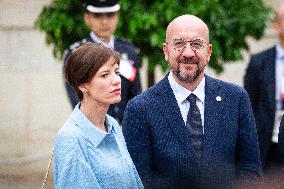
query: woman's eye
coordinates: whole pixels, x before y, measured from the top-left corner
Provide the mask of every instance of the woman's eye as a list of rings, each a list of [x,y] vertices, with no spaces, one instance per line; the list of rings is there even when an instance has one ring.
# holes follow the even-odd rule
[[[105,78],[109,75],[108,74],[104,74],[100,77]]]

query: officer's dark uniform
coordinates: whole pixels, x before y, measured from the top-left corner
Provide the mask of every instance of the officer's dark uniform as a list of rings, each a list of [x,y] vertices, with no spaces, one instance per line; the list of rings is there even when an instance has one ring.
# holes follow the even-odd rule
[[[135,48],[133,45],[126,41],[115,37],[114,40],[114,49],[120,53],[120,55],[124,53],[128,55],[128,59],[133,63],[133,65],[136,69],[137,70],[135,78],[133,82],[129,80],[122,76],[121,77],[121,100],[118,104],[110,105],[110,107],[108,111],[108,114],[115,118],[119,123],[121,123],[123,118],[123,115],[127,102],[135,96],[140,93],[141,93],[141,86],[139,70],[138,70],[141,66],[137,53],[135,52]],[[64,57],[64,64],[74,49],[87,42],[94,42],[91,37],[90,34],[88,37],[75,43],[68,48],[65,52]],[[69,99],[71,102],[73,109],[78,102],[79,102],[76,91],[67,83],[65,81],[65,85],[68,95]]]

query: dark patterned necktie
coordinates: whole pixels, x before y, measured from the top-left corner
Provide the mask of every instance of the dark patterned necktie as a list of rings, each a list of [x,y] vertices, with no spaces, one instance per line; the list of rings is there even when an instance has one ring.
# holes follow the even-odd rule
[[[186,125],[189,130],[191,141],[192,145],[194,149],[198,160],[200,160],[202,155],[202,151],[203,145],[202,146],[203,134],[203,130],[201,116],[200,112],[197,105],[196,104],[196,97],[194,94],[190,94],[187,98],[187,99],[190,103],[190,107],[188,113]]]

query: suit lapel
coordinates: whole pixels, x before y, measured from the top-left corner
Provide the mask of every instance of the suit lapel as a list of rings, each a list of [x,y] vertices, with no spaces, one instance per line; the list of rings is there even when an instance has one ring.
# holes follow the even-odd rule
[[[206,76],[205,79],[205,97],[204,118],[204,129],[203,150],[203,154],[207,154],[206,155],[210,154],[210,150],[213,150],[212,145],[216,145],[216,140],[218,137],[218,135],[220,127],[220,120],[222,117],[222,112],[223,108],[222,103],[222,96],[219,84],[220,83],[213,80],[216,80],[208,76]],[[204,155],[203,158],[207,158]]]
[[[193,148],[192,148],[188,131],[185,125],[179,108],[173,92],[168,81],[168,73],[163,80],[159,83],[159,87],[157,91],[155,91],[158,96],[159,96],[161,103],[161,109],[164,116],[168,123],[167,127],[169,127],[180,142],[186,149],[191,156],[189,157],[193,158],[191,159],[196,161],[196,157],[195,157]]]

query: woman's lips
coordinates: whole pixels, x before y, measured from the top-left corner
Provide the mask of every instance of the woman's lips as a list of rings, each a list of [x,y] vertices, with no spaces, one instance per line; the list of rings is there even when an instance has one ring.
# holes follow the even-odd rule
[[[118,94],[121,94],[121,89],[119,88],[114,90],[110,93]]]

